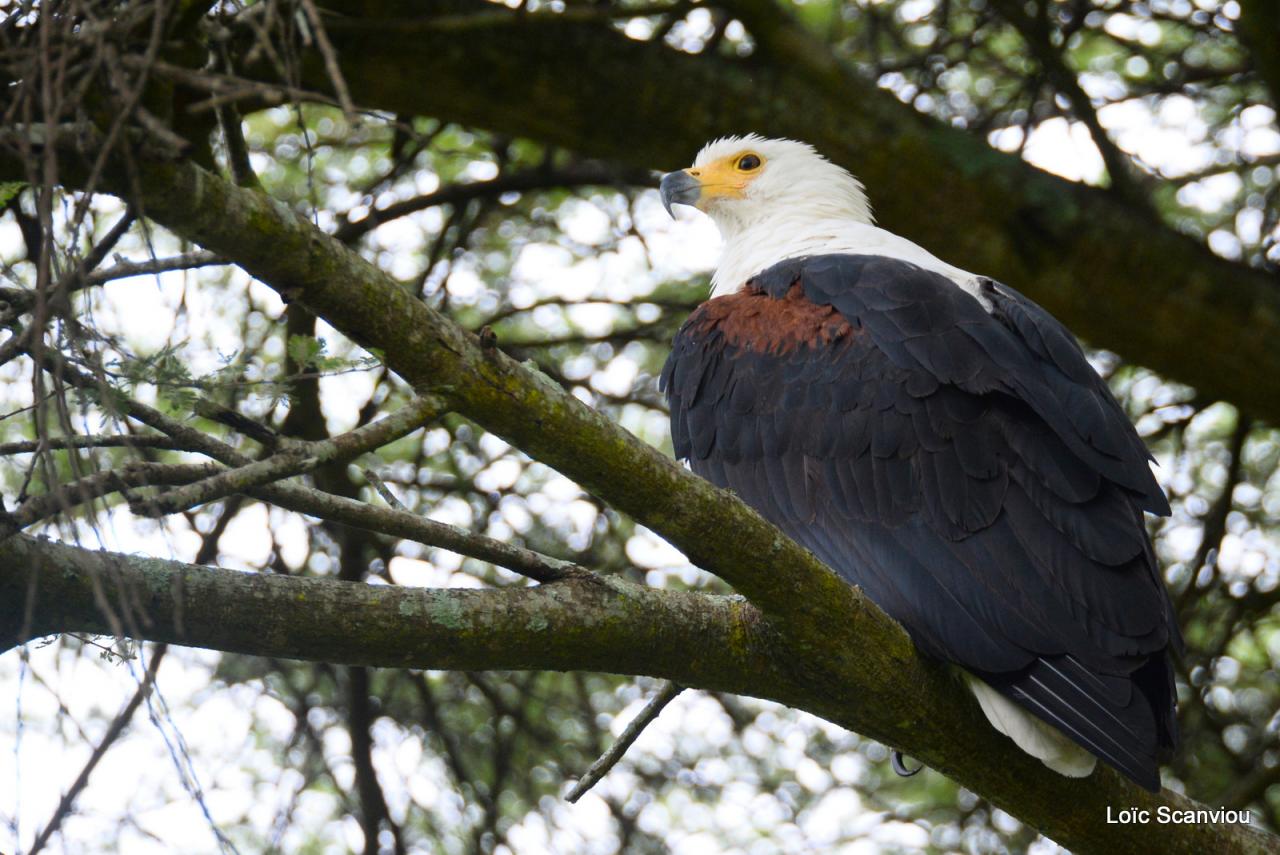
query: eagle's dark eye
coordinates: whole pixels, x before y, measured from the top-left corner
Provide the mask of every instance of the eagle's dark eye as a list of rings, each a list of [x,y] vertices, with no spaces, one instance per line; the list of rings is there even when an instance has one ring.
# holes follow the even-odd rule
[[[754,154],[744,154],[738,161],[736,165],[739,170],[744,171],[752,171],[761,167],[761,161],[760,157]]]

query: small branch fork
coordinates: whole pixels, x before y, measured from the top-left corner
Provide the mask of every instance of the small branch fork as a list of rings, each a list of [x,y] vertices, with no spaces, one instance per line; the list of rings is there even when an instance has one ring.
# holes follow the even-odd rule
[[[501,566],[544,584],[577,575],[596,576],[592,572],[581,566],[479,534],[468,532],[430,520],[409,510],[394,494],[382,479],[370,469],[366,468],[362,472],[370,484],[389,505],[397,523],[409,523],[414,528],[422,527],[431,532],[430,538],[436,545]],[[288,501],[288,497],[278,496],[276,504]],[[370,509],[376,513],[386,514],[386,511]],[[414,537],[420,542],[427,542],[421,537]]]
[[[116,263],[112,266],[96,270],[83,263],[75,275],[69,276],[59,286],[58,292],[67,295],[91,286],[103,285],[116,280],[175,271],[186,271],[211,266],[227,265],[227,261],[215,254],[204,250],[198,250],[170,257],[135,261],[116,256]],[[5,287],[0,289],[0,300],[7,305],[11,313],[16,315],[30,311],[36,305],[38,293],[31,289]]]
[[[293,483],[260,483],[255,486],[237,485],[227,494],[238,492],[291,511],[448,550],[499,566],[543,584],[576,576],[594,578],[594,574],[579,565],[421,516],[404,508],[378,476],[366,468],[366,478],[392,508],[377,508],[363,502]],[[0,539],[73,506],[129,487],[203,484],[234,472],[260,473],[253,460],[222,441],[126,396],[112,395],[113,402],[125,415],[159,432],[170,448],[203,454],[232,469],[220,471],[214,464],[134,464],[63,486],[56,494],[34,497],[0,524]],[[385,419],[367,426],[358,443],[347,443],[356,432],[315,445],[339,444],[343,449],[363,448],[375,427],[391,436],[431,410],[432,399],[422,398]],[[76,388],[99,390],[101,386],[94,378],[48,352],[42,358],[42,366]],[[15,446],[12,453],[30,450],[25,443]],[[197,409],[213,415],[207,406],[197,404]],[[162,444],[152,435],[146,443]]]
[[[617,740],[587,771],[566,795],[567,802],[575,803],[610,771],[621,759],[647,726],[655,720],[666,706],[685,689],[671,682],[665,682],[659,691],[627,726]]]
[[[126,494],[132,488],[171,484],[190,484],[215,475],[219,469],[213,464],[167,464],[134,461],[120,468],[96,473],[58,487],[50,492],[28,498],[16,511],[0,522],[0,539],[72,508],[113,493]]]
[[[312,471],[326,464],[345,459],[351,459],[402,438],[437,417],[443,410],[444,404],[436,397],[419,398],[387,417],[338,437],[321,441],[288,445],[269,457],[225,471],[199,482],[167,492],[152,498],[131,503],[134,512],[144,516],[159,517],[176,513],[236,493]]]

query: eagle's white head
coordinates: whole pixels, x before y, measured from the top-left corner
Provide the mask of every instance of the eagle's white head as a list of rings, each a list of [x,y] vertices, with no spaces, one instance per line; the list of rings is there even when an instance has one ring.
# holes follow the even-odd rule
[[[736,231],[763,221],[776,223],[780,217],[823,219],[849,219],[869,224],[873,218],[861,183],[844,169],[832,163],[808,144],[788,139],[768,139],[752,134],[741,137],[725,137],[706,144],[696,157],[693,167],[664,176],[662,183],[663,201],[669,207],[675,203],[691,204],[710,215],[727,239]]]
[[[789,139],[767,139],[754,134],[717,139],[703,147],[691,167],[664,175],[660,187],[663,202],[669,212],[673,204],[692,205],[712,218],[725,241],[725,251],[714,277],[717,294],[737,289],[751,275],[780,260],[820,249],[843,225],[869,225],[874,221],[861,183],[848,172],[825,158],[807,144]]]

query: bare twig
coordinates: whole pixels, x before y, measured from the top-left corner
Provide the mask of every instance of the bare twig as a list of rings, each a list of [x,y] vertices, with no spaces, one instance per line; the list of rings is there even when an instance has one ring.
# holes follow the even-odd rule
[[[261,189],[261,182],[252,167],[249,150],[242,129],[242,121],[239,110],[234,103],[226,103],[218,107],[215,111],[227,151],[228,168],[236,185],[253,189]]]
[[[592,575],[589,571],[575,564],[548,556],[476,533],[434,521],[408,510],[376,473],[366,467],[364,474],[367,480],[393,509],[387,512],[324,493],[326,503],[337,500],[322,517],[349,524],[398,534],[421,543],[440,547],[501,566],[542,583],[552,582],[576,574]],[[275,492],[272,502],[287,507],[301,497],[293,485],[279,485],[271,489]],[[380,521],[371,519],[366,523],[358,521],[365,516],[359,512],[360,507],[385,516]],[[292,509],[303,510],[295,502]]]
[[[79,282],[84,280],[88,272],[97,268],[132,226],[136,219],[136,214],[131,210],[127,210],[112,226],[102,240],[95,245],[76,266],[70,277],[59,283],[59,289],[73,290]]]
[[[86,786],[92,773],[113,743],[121,736],[155,683],[158,670],[168,648],[167,644],[161,643],[155,648],[145,675],[127,704],[112,721],[103,737],[71,786],[63,796],[49,821],[41,830],[28,851],[28,855],[37,855],[46,845],[65,819],[70,814],[76,799]]]
[[[0,539],[10,536],[17,531],[77,506],[113,493],[121,493],[133,488],[162,485],[189,484],[211,476],[217,471],[213,464],[165,464],[136,461],[118,469],[99,472],[66,484],[59,485],[49,492],[29,498],[8,518],[0,521]]]
[[[646,727],[657,718],[666,705],[682,692],[684,688],[671,682],[666,682],[640,713],[628,725],[618,739],[587,771],[566,796],[567,800],[572,803],[577,801],[611,770],[620,760]]]
[[[85,287],[100,283],[89,272],[98,266],[133,224],[136,216],[129,210],[110,228],[108,232],[75,266],[71,271],[50,288],[46,290],[9,288],[0,289],[0,300],[8,306],[0,318],[11,320],[19,315],[41,307],[51,300],[64,303],[68,295]],[[44,317],[37,317],[37,326],[43,327]]]
[[[372,211],[362,219],[340,225],[333,235],[340,241],[351,242],[386,222],[426,209],[447,204],[460,204],[479,198],[490,198],[504,194],[556,188],[624,184],[636,186],[654,186],[653,174],[644,170],[624,169],[588,161],[552,169],[538,168],[513,172],[485,181],[451,184],[433,192],[399,202]]]
[[[217,108],[224,104],[255,97],[266,104],[309,101],[341,107],[337,102],[321,93],[290,86],[275,85],[229,75],[194,70],[162,61],[151,63],[152,72],[176,81],[188,86],[212,93],[212,97],[187,105],[186,110],[190,113],[198,113]],[[125,56],[120,59],[125,66],[136,66],[136,57]]]
[[[424,16],[400,19],[395,24],[406,32],[460,32],[514,26],[536,26],[543,23],[562,24],[569,22],[595,23],[612,20],[662,16],[674,14],[678,16],[696,7],[691,2],[657,3],[640,6],[577,6],[557,11],[527,11],[515,17],[506,10],[466,12],[456,14]],[[360,28],[366,22],[354,16],[334,20],[332,29],[349,31]]]
[[[337,54],[327,34],[320,13],[312,0],[301,0],[301,5],[313,32],[318,50],[323,58],[326,70],[332,84],[339,103],[348,120],[353,121],[356,115],[356,110],[340,66]]]
[[[365,468],[362,473],[376,491],[393,509],[404,512],[410,512],[409,510],[389,488],[380,476],[376,474],[371,468]]]
[[[10,327],[13,334],[0,345],[0,366],[4,365],[28,350],[29,342],[32,336],[30,331],[32,327],[19,327],[11,324]],[[1,420],[15,413],[11,413],[0,417]]]
[[[222,472],[202,481],[132,504],[135,513],[157,517],[174,513],[235,493],[311,471],[325,464],[344,459],[350,459],[399,439],[416,430],[441,412],[443,405],[439,399],[428,396],[416,400],[383,419],[329,440],[286,446],[269,458]]]
[[[185,450],[184,446],[170,437],[163,435],[87,435],[83,436],[54,437],[43,440],[31,440],[0,443],[0,457],[32,453],[44,450],[54,450],[96,448],[146,448],[162,450]]]
[[[177,270],[193,269],[207,266],[224,265],[231,263],[214,253],[201,250],[166,258],[135,262],[117,257],[117,263],[111,267],[91,273],[86,277],[90,283],[97,284],[112,280]]]
[[[281,438],[277,432],[270,427],[254,420],[231,408],[205,398],[199,398],[194,404],[193,409],[196,414],[230,428],[272,449],[279,445]]]

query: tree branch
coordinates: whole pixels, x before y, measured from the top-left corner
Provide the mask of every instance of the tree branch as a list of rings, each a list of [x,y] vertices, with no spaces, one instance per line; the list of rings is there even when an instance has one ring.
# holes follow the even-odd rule
[[[577,565],[418,515],[403,509],[381,509],[349,498],[294,484],[277,483],[248,489],[247,494],[262,501],[314,517],[446,549],[499,566],[542,582],[590,573]],[[161,432],[180,449],[203,454],[227,466],[242,467],[250,465],[250,459],[227,444],[126,396],[113,394],[111,400],[129,416]],[[44,358],[45,367],[69,384],[84,389],[101,390],[97,381],[48,352]],[[158,478],[158,472],[183,473],[179,483],[189,483],[209,476],[217,471],[195,465],[170,466],[146,469],[152,479]],[[130,471],[128,466],[119,472],[104,473],[97,496],[139,485],[121,479]]]
[[[51,819],[40,831],[28,851],[28,855],[35,855],[44,849],[53,835],[71,812],[76,799],[88,783],[89,778],[107,751],[129,726],[135,713],[147,696],[155,682],[159,667],[167,650],[167,646],[161,644],[153,653],[146,671],[142,680],[126,705],[114,718],[88,760],[71,786],[62,797]]]
[[[727,691],[742,689],[759,670],[769,648],[759,613],[737,597],[656,590],[615,578],[577,577],[542,586],[487,589],[421,589],[221,570],[146,557],[83,549],[19,534],[0,546],[0,650],[52,632],[114,633],[94,586],[121,612],[131,608],[139,625],[129,631],[133,637],[254,655],[377,667],[465,670],[589,670],[656,676],[678,676],[690,682],[711,682]],[[33,585],[36,605],[24,629],[24,604]]]
[[[1215,824],[1119,825],[1106,823],[1107,808],[1190,810],[1201,806],[1173,792],[1146,793],[1105,767],[1084,780],[1051,774],[989,727],[967,693],[937,668],[922,668],[915,657],[902,661],[895,676],[880,680],[880,695],[867,695],[853,673],[833,682],[814,682],[757,609],[735,597],[653,589],[618,579],[576,578],[531,588],[469,589],[418,589],[212,569],[146,557],[94,551],[19,535],[0,545],[0,649],[55,631],[117,633],[104,605],[130,617],[132,637],[261,656],[304,659],[360,666],[463,670],[586,670],[657,677],[682,685],[773,699],[853,729],[887,718],[902,718],[896,730],[930,735],[931,748],[919,758],[944,763],[945,772],[970,771],[962,779],[982,780],[984,795],[1078,852],[1261,853],[1274,851],[1274,838],[1248,826]],[[864,668],[874,671],[893,639],[872,631],[862,637]],[[904,710],[896,696],[912,702]]]
[[[177,270],[188,270],[208,266],[225,265],[226,262],[214,254],[203,251],[195,251],[167,258],[147,260],[138,262],[125,259],[118,259],[116,264],[111,267],[89,273],[86,279],[93,284],[98,284],[117,279]]]
[[[1087,340],[1273,421],[1280,421],[1280,384],[1254,383],[1250,377],[1280,375],[1280,290],[1274,276],[1214,256],[1206,247],[1104,191],[1053,177],[961,130],[922,116],[884,91],[841,72],[826,48],[812,52],[805,41],[779,47],[779,38],[796,36],[761,24],[766,15],[778,16],[772,0],[735,0],[731,7],[761,41],[765,55],[749,65],[634,40],[603,26],[544,17],[534,23],[481,2],[474,5],[494,18],[489,26],[441,33],[397,19],[380,19],[358,5],[343,4],[343,16],[325,22],[355,102],[399,114],[427,115],[554,143],[591,156],[641,167],[685,167],[702,142],[725,133],[749,131],[804,139],[864,179],[882,223],[961,267],[998,278],[1029,294]],[[304,82],[314,89],[328,86],[322,60],[313,52],[304,55]],[[272,82],[274,71],[263,65],[246,72]],[[790,59],[780,63],[768,59],[777,49]],[[411,78],[397,71],[414,67]]]
[[[682,687],[668,681],[626,727],[615,742],[602,756],[597,759],[565,796],[566,800],[572,803],[576,802],[608,773],[621,759],[647,726],[655,720],[666,706],[683,691]]]
[[[504,175],[485,181],[451,184],[433,192],[375,209],[362,219],[343,223],[333,235],[343,243],[355,240],[384,223],[428,208],[450,204],[460,204],[479,198],[489,198],[507,193],[527,192],[533,190],[601,185],[623,184],[637,186],[653,186],[655,182],[650,170],[625,170],[595,162],[583,162],[552,169],[531,169]]]
[[[994,0],[994,5],[1001,17],[1017,31],[1055,89],[1067,98],[1077,119],[1085,125],[1102,158],[1112,185],[1125,202],[1150,211],[1150,197],[1136,179],[1136,171],[1128,157],[1108,135],[1091,100],[1081,85],[1074,70],[1070,68],[1062,50],[1053,44],[1048,18],[1030,14],[1021,0]]]
[[[18,536],[0,549],[2,598],[12,628],[15,614],[32,602],[32,630],[129,630],[147,619],[147,636],[239,652],[358,664],[445,668],[548,668],[648,674],[686,685],[767,697],[808,710],[912,754],[1065,845],[1078,849],[1150,848],[1155,828],[1105,824],[1107,806],[1176,803],[1173,794],[1150,795],[1106,768],[1083,780],[1051,774],[987,725],[974,701],[944,669],[919,657],[904,632],[863,596],[730,494],[693,475],[528,367],[483,343],[413,296],[379,269],[277,201],[227,182],[188,162],[137,163],[136,184],[148,215],[186,239],[228,256],[252,275],[312,311],[349,337],[383,349],[385,363],[424,395],[439,394],[449,405],[666,537],[695,563],[718,574],[750,599],[776,635],[765,648],[750,650],[748,667],[734,658],[754,642],[740,625],[743,604],[727,607],[719,600],[663,599],[673,595],[633,588],[620,598],[615,579],[604,585],[573,579],[535,588],[510,591],[389,592],[384,588],[326,588],[339,582],[234,575],[229,581],[196,567],[173,573],[148,558],[131,578],[124,621],[111,621],[63,567],[77,563],[105,589],[104,604],[123,569],[121,559],[50,544],[61,572],[40,574],[31,540]],[[1239,826],[1178,826],[1158,844],[1169,852],[1261,851],[1271,840]],[[587,649],[550,643],[540,632],[550,624],[564,627],[555,634],[591,642]],[[151,426],[168,432],[165,416],[129,404]],[[203,434],[190,445],[225,457],[225,447]],[[179,621],[166,608],[176,585],[182,594]],[[690,638],[677,627],[682,617],[704,633]],[[87,569],[100,560],[109,561],[110,577]],[[67,159],[62,175],[75,180],[75,160]],[[286,622],[304,606],[305,626]],[[107,188],[127,196],[132,185],[123,182]],[[679,616],[664,609],[675,602],[688,606]],[[641,602],[645,627],[631,625]],[[612,625],[617,634],[608,639],[596,626]],[[666,659],[675,640],[680,662]],[[200,595],[186,606],[191,585]]]
[[[50,492],[32,497],[23,502],[15,512],[0,520],[0,539],[55,515],[113,493],[126,492],[131,488],[161,485],[190,484],[213,475],[217,471],[213,464],[168,464],[134,461],[118,469],[107,470],[89,475],[70,483],[58,485]]]
[[[328,440],[291,444],[265,459],[220,472],[206,479],[133,503],[134,512],[149,516],[158,517],[179,512],[237,492],[244,493],[256,487],[308,472],[335,461],[348,460],[402,438],[437,416],[444,407],[439,399],[428,396],[414,401],[384,418]]]
[[[352,744],[351,756],[355,772],[355,786],[360,802],[360,822],[364,836],[364,855],[380,855],[379,834],[382,824],[386,822],[393,835],[395,855],[406,855],[400,826],[392,819],[373,761],[374,740],[372,734],[374,715],[370,702],[370,682],[369,669],[362,667],[347,668],[348,730]]]
[[[477,557],[544,583],[563,579],[576,573],[590,574],[585,568],[483,535],[469,532],[412,513],[394,494],[381,478],[367,467],[362,473],[375,490],[392,508],[392,514],[385,515],[376,511],[380,518],[360,527],[382,532],[406,522],[420,535],[409,539],[435,546],[444,546],[465,555]],[[369,516],[362,511],[365,507],[351,501],[352,508],[340,507],[333,508],[334,513],[319,514],[322,518],[338,521],[341,517],[348,521]],[[288,496],[276,496],[278,500],[288,501]],[[346,512],[361,507],[355,515]],[[345,505],[349,500],[342,499],[338,505]],[[449,547],[442,540],[454,545]]]
[[[23,440],[4,443],[0,443],[0,457],[21,454],[33,453],[44,450],[83,449],[90,448],[122,448],[137,449],[144,448],[164,450],[183,450],[183,446],[170,437],[162,435],[95,435],[55,437],[44,440]]]

